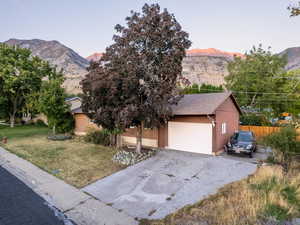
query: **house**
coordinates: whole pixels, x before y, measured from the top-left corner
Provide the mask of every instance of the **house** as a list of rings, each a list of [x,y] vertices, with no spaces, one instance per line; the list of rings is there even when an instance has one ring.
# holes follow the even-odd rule
[[[173,106],[173,115],[167,124],[155,129],[144,129],[142,142],[144,146],[178,150],[207,154],[217,154],[223,150],[223,146],[239,127],[239,118],[242,113],[236,101],[231,92],[225,92],[221,93],[196,94],[188,95],[184,95],[177,105]],[[89,126],[95,126],[81,110],[80,107],[72,111],[74,115],[76,124],[75,133],[82,134],[86,133]],[[136,128],[129,128],[121,136],[121,140],[124,145],[136,145]]]
[[[67,98],[66,97],[65,102],[70,105],[70,109],[71,111],[81,107],[82,99],[79,97],[69,97],[71,98]]]
[[[91,120],[85,113],[83,113],[81,108],[82,100],[80,97],[76,97],[65,100],[70,104],[70,109],[72,114],[73,114],[75,122],[75,126],[74,133],[79,136],[86,135],[89,130],[94,129],[101,129],[94,123]]]
[[[225,92],[223,93],[195,94],[189,95],[185,95],[176,106],[173,107],[173,117],[167,124],[157,129],[145,129],[143,133],[143,145],[151,147],[157,147],[161,148],[179,150],[197,153],[210,154],[217,154],[223,151],[224,145],[228,140],[239,128],[239,118],[241,114],[241,111],[231,92]],[[130,128],[122,136],[122,143],[131,144],[136,144],[136,128]]]
[[[77,109],[81,108],[82,99],[79,97],[69,97],[71,98],[66,98],[65,101],[68,105],[69,104],[71,112],[72,112]],[[39,120],[43,121],[44,123],[48,125],[48,120],[47,116],[42,113],[41,113],[37,115],[36,114],[35,118],[32,119],[32,121],[36,123]],[[29,119],[24,119],[24,116],[23,119],[25,121]],[[30,119],[31,120],[31,116]]]

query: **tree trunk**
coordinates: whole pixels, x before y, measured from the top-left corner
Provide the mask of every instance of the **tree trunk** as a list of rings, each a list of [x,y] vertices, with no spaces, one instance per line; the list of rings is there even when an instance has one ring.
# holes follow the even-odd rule
[[[257,94],[255,94],[252,98],[250,105],[251,106],[253,107],[256,99]]]
[[[116,146],[118,149],[122,147],[121,139],[121,135],[119,134],[117,134],[116,137]]]
[[[56,126],[54,125],[52,129],[53,133],[53,135],[56,135]]]
[[[116,137],[117,139],[116,134],[110,134],[110,146],[115,147],[116,145]]]
[[[142,145],[142,137],[143,125],[142,123],[138,126],[137,127],[136,142],[136,151],[139,155],[141,153]]]
[[[12,129],[15,125],[15,117],[17,110],[17,106],[18,102],[17,98],[16,98],[12,100],[13,106],[12,113],[10,115],[10,126]]]
[[[14,113],[10,115],[10,126],[12,129],[15,125],[15,113]]]

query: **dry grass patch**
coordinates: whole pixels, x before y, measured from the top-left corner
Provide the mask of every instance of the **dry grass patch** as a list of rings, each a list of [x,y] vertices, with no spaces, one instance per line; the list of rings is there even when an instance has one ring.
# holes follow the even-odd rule
[[[292,218],[300,215],[300,168],[294,168],[286,175],[281,166],[263,166],[257,170],[255,174],[243,180],[224,186],[217,194],[213,195],[208,198],[193,205],[187,206],[168,216],[162,220],[156,220],[150,221],[144,220],[140,223],[146,225],[183,225],[181,224],[196,225],[204,224],[213,225],[250,225],[265,224],[266,220],[271,220],[277,222]]]
[[[64,180],[68,183],[77,187],[82,187],[99,179],[112,174],[124,168],[121,166],[112,162],[112,157],[118,151],[112,148],[86,143],[82,141],[78,138],[64,141],[51,141],[46,138],[46,135],[34,135],[34,136],[23,138],[15,138],[10,140],[4,147],[13,153],[31,162],[46,171]]]

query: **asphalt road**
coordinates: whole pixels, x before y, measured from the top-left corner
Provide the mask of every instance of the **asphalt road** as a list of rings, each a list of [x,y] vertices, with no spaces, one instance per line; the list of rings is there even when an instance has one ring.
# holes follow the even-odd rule
[[[0,225],[64,225],[69,225],[73,223],[69,222],[66,222],[60,213],[49,207],[45,201],[22,182],[6,170],[0,166]]]

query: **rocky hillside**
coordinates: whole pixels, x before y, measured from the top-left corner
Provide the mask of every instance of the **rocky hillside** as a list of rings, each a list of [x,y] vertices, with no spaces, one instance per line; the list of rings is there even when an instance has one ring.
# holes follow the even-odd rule
[[[187,51],[187,55],[184,59],[182,64],[183,68],[183,76],[187,79],[193,84],[203,84],[201,83],[216,85],[221,85],[225,83],[224,79],[228,74],[227,66],[229,62],[233,60],[234,56],[244,57],[239,53],[226,52],[211,48],[207,49],[194,49]]]
[[[59,69],[63,68],[66,79],[64,85],[69,93],[77,93],[81,92],[79,83],[87,72],[85,67],[88,67],[90,61],[96,61],[100,59],[103,53],[95,53],[85,59],[71,49],[56,41],[46,41],[37,39],[29,40],[10,39],[4,43],[11,45],[17,45],[24,48],[28,48],[32,51],[33,55],[39,56],[41,58],[48,61],[53,65],[57,65]],[[225,82],[224,78],[228,75],[227,66],[229,62],[233,60],[234,56],[244,57],[241,53],[235,53],[218,50],[213,48],[207,49],[194,49],[187,51],[187,55],[183,61],[183,75],[192,83],[202,84],[203,83],[217,85],[221,85]],[[287,70],[291,70],[300,68],[300,47],[293,48],[289,48],[279,54],[282,55],[287,55],[288,61]]]
[[[288,62],[287,66],[286,67],[287,70],[291,70],[300,69],[300,47],[292,47],[294,48],[289,48],[280,53],[280,55],[286,55]]]
[[[11,39],[3,43],[10,45],[16,45],[23,48],[27,48],[31,50],[33,55],[37,56],[48,62],[53,65],[57,65],[58,69],[63,69],[66,79],[64,85],[69,93],[77,93],[81,91],[79,85],[79,83],[86,73],[87,73],[86,68],[89,64],[89,61],[76,53],[76,52],[60,43],[57,41],[46,41],[37,39],[29,40]]]
[[[187,51],[187,57],[183,61],[183,73],[184,77],[188,79],[192,83],[202,84],[203,83],[217,85],[221,85],[225,83],[224,78],[227,74],[228,76],[227,65],[229,61],[233,60],[234,56],[238,56],[243,57],[242,53],[234,53],[222,51],[212,48],[207,49],[194,49]],[[92,61],[96,61],[100,59],[102,55],[101,53],[95,53],[87,58],[87,60]]]
[[[88,61],[96,61],[100,60],[101,56],[102,58],[103,53],[95,53],[91,55],[86,58]]]

